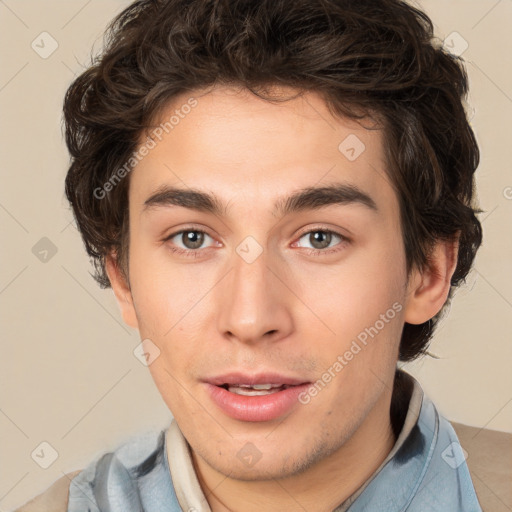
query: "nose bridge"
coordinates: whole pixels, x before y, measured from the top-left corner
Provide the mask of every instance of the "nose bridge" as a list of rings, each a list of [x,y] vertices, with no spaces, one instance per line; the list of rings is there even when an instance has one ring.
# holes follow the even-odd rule
[[[276,270],[271,267],[271,259],[266,251],[253,240],[246,240],[237,247],[232,256],[231,271],[219,291],[221,304],[219,309],[218,326],[221,335],[233,337],[245,342],[256,342],[266,335],[275,339],[286,335],[292,327],[292,320],[287,297],[286,289],[276,276]]]

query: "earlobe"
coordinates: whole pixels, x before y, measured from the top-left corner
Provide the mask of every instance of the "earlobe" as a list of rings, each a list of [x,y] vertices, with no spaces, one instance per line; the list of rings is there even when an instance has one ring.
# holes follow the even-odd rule
[[[116,256],[113,253],[105,257],[105,268],[113,290],[123,318],[126,324],[138,330],[138,323],[133,302],[133,299],[130,288],[124,275],[118,264]]]
[[[423,270],[413,270],[409,280],[407,305],[404,318],[405,322],[412,324],[420,324],[426,322],[437,314],[445,303],[450,292],[451,280],[457,264],[458,250],[458,238],[454,241],[438,241],[431,254],[428,267]]]

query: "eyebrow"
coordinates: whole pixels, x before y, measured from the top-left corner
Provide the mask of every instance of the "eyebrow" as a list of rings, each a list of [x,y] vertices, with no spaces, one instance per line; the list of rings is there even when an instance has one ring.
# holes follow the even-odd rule
[[[274,205],[274,213],[279,216],[284,216],[291,213],[318,209],[331,205],[360,204],[374,212],[379,212],[376,203],[369,195],[353,184],[336,183],[327,186],[303,188],[287,197],[279,198]],[[178,206],[202,212],[211,213],[220,217],[225,217],[227,213],[227,207],[215,194],[194,189],[184,189],[163,185],[145,200],[142,213],[157,207],[163,207]]]

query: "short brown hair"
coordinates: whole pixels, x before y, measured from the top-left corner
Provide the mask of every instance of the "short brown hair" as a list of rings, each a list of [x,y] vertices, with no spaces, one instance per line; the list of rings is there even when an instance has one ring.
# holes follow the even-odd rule
[[[70,202],[87,251],[95,266],[95,278],[103,288],[110,285],[105,269],[105,256],[113,251],[128,278],[128,179],[122,180],[100,200],[95,193],[130,159],[144,130],[167,103],[181,93],[220,84],[241,86],[272,102],[272,86],[289,86],[300,92],[314,91],[321,94],[332,114],[361,120],[364,116],[379,120],[384,132],[390,178],[398,195],[408,271],[428,265],[430,250],[436,240],[459,240],[458,262],[452,278],[448,303],[454,289],[466,278],[483,237],[474,202],[474,174],[479,162],[479,148],[463,107],[467,91],[467,77],[462,61],[434,42],[432,22],[425,13],[399,0],[137,0],[118,15],[107,29],[103,53],[69,86],[64,103],[65,136],[72,161],[66,179],[66,195]],[[440,314],[422,325],[405,324],[400,345],[399,360],[409,361],[424,353]]]

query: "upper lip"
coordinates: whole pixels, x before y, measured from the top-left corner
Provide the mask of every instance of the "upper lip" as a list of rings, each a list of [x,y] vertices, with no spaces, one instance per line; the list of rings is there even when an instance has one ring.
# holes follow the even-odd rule
[[[204,379],[205,382],[215,385],[220,386],[227,384],[232,385],[242,384],[247,385],[269,384],[278,385],[288,385],[290,386],[308,383],[309,381],[299,378],[291,377],[276,373],[270,372],[260,373],[251,375],[246,373],[236,372],[232,372]]]

